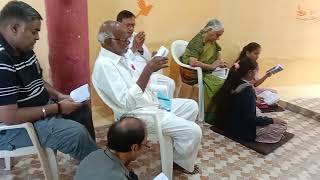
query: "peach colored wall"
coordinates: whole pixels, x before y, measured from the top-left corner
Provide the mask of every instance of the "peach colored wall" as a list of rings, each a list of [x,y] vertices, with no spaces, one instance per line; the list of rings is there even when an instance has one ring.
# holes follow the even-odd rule
[[[288,0],[284,1],[274,0],[263,1],[251,0],[214,0],[215,11],[213,13],[214,16],[222,20],[225,26],[225,33],[222,37],[220,43],[222,45],[224,57],[229,60],[234,60],[243,46],[249,42],[254,41],[258,42],[263,46],[261,57],[259,61],[261,67],[261,73],[275,64],[279,63],[285,65],[285,70],[264,83],[267,86],[288,86],[310,84],[320,84],[320,73],[318,69],[320,62],[320,53],[319,49],[320,35],[320,1],[316,0]],[[297,16],[298,5],[306,15],[302,16]],[[301,20],[297,18],[307,19],[312,16],[313,20]]]
[[[267,58],[307,58],[311,59],[316,58],[320,58],[320,52],[318,48],[320,40],[320,18],[319,22],[313,21],[304,21],[297,19],[297,6],[300,4],[307,8],[308,7],[320,11],[320,1],[316,0],[292,0],[288,1],[270,0],[266,1],[246,0],[215,0],[214,6],[215,6],[214,16],[218,17],[224,22],[226,30],[225,36],[223,38],[222,43],[227,50],[234,51],[229,49],[246,43],[252,41],[260,42],[263,46],[263,56]]]

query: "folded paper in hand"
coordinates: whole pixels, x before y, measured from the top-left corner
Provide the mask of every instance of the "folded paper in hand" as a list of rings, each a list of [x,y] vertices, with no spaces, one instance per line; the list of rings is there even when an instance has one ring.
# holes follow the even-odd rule
[[[83,102],[90,99],[90,95],[89,88],[88,84],[86,84],[74,90],[70,93],[71,98],[76,102]]]
[[[167,57],[169,53],[169,50],[163,46],[161,46],[157,52],[155,56],[163,57]]]
[[[263,98],[263,101],[269,105],[271,105],[277,103],[280,99],[279,95],[270,91],[264,91],[257,96]]]
[[[273,74],[275,74],[283,70],[283,66],[279,64],[275,66],[267,71],[268,74],[269,72]]]
[[[167,111],[171,111],[171,107],[172,103],[171,99],[162,92],[160,91],[157,92],[157,96],[160,106],[160,108],[163,109]]]
[[[161,173],[152,180],[169,180],[167,176],[165,175],[163,174],[165,173]]]

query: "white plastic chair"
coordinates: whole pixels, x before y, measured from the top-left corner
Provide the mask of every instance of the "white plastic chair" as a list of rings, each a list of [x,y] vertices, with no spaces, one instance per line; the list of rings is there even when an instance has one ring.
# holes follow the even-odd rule
[[[160,150],[161,160],[162,171],[168,178],[170,180],[172,179],[173,169],[173,142],[171,138],[171,137],[163,135],[161,126],[160,122],[161,122],[159,117],[161,114],[161,110],[157,108],[153,110],[147,111],[143,111],[131,113],[132,112],[124,112],[123,110],[119,109],[112,109],[114,114],[114,118],[116,122],[117,120],[116,114],[118,113],[125,114],[131,114],[135,116],[149,116],[154,120],[155,130],[157,134],[157,138],[159,142],[160,146]],[[93,79],[92,81],[93,87],[94,87],[97,93],[104,103],[108,105],[111,109],[110,102],[101,95],[103,94],[100,90],[95,83]]]
[[[4,150],[0,150],[0,158],[4,158],[5,160],[5,170],[11,170],[11,162],[10,158],[13,157],[28,155],[34,154],[38,154],[44,173],[46,179],[49,180],[57,180],[59,179],[59,175],[56,158],[55,154],[53,150],[49,148],[45,148],[41,146],[37,135],[32,123],[25,123],[16,125],[12,125],[8,126],[3,124],[4,123],[0,123],[0,131],[5,130],[24,128],[27,132],[33,144],[33,146],[18,148],[14,150],[10,151]]]
[[[198,86],[199,92],[198,98],[199,110],[198,120],[201,121],[205,120],[204,119],[204,97],[203,80],[203,76],[202,69],[199,67],[192,67],[189,65],[183,64],[180,60],[179,58],[183,55],[188,44],[188,42],[183,40],[177,40],[173,42],[171,46],[171,51],[174,61],[181,67],[197,71],[198,84],[197,84],[193,86]]]

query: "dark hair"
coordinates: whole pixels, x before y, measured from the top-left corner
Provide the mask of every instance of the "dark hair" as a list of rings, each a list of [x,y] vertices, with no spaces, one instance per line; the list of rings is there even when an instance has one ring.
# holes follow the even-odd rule
[[[9,20],[14,19],[20,20],[24,22],[30,22],[34,20],[42,20],[42,18],[38,11],[37,11],[32,7],[26,3],[21,1],[10,1],[10,2],[6,4],[3,8],[0,13],[0,24],[4,24],[5,23]]]
[[[141,144],[146,136],[145,125],[141,120],[133,117],[122,117],[120,120],[111,125],[107,134],[107,144],[108,148],[119,152],[130,152],[131,150],[131,146],[134,144],[142,145]]]
[[[249,70],[255,70],[258,66],[257,62],[247,57],[242,58],[238,63],[239,65],[238,69],[233,65],[230,70],[228,76],[223,85],[213,98],[213,101],[215,105],[215,114],[217,118],[217,126],[221,128],[225,125],[220,123],[226,122],[224,120],[227,116],[230,111],[231,106],[230,101],[231,101],[232,91],[236,89],[239,85],[243,83],[242,78],[247,74]]]
[[[120,12],[119,13],[117,16],[117,20],[118,22],[122,22],[124,20],[122,19],[133,18],[134,17],[135,19],[135,15],[131,12],[127,10],[124,10]]]
[[[239,60],[244,58],[247,57],[246,52],[250,52],[250,53],[262,47],[261,46],[261,45],[255,42],[252,42],[250,43],[244,47],[243,47],[242,51],[241,51],[239,56],[236,60],[236,62],[239,61]]]

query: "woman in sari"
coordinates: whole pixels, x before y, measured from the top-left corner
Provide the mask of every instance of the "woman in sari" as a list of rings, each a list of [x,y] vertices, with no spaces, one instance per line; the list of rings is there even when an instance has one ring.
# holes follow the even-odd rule
[[[217,76],[212,73],[218,68],[223,68],[227,65],[222,59],[220,53],[221,49],[217,42],[216,42],[223,33],[224,29],[222,23],[214,18],[213,20],[209,21],[205,27],[190,41],[183,55],[180,59],[182,63],[187,64],[193,67],[201,67],[203,72],[204,95],[205,113],[205,119],[212,119],[213,117],[212,108],[208,107],[213,105],[209,104],[212,98],[224,83],[224,79]],[[197,84],[197,75],[196,71],[187,69],[185,68],[181,68],[180,71],[183,82],[192,85]]]

